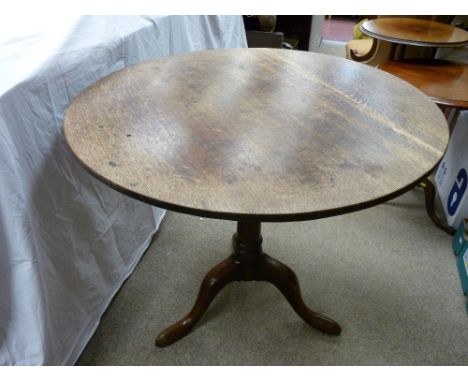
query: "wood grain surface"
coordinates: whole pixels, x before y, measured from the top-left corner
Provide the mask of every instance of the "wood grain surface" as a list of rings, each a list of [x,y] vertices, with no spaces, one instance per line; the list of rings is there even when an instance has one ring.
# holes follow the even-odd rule
[[[441,105],[449,106],[464,109],[468,108],[468,65],[466,64],[440,60],[406,60],[404,61],[389,61],[379,65],[379,68],[408,82],[415,86],[427,95],[435,102]]]
[[[79,95],[66,112],[64,130],[66,139],[73,152],[90,172],[119,191],[153,205],[196,215],[234,220],[287,221],[314,219],[357,210],[383,202],[407,190],[430,172],[442,157],[448,141],[447,124],[439,108],[416,88],[380,70],[344,59],[314,53],[274,49],[226,49],[178,55],[129,67],[100,80]]]
[[[462,29],[450,25],[428,20],[407,18],[392,18],[379,18],[365,22],[360,28],[363,33],[375,38],[391,42],[410,45],[433,47],[458,47],[468,45],[468,33]]]

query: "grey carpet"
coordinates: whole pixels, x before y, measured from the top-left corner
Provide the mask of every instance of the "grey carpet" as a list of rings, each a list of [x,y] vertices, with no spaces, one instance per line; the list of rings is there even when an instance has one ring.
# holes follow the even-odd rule
[[[344,329],[339,337],[325,335],[307,326],[294,312],[280,293],[271,284],[256,282],[232,283],[218,295],[205,315],[191,334],[171,346],[161,349],[154,347],[154,339],[158,332],[179,319],[191,309],[203,276],[214,265],[229,255],[231,236],[235,229],[235,222],[206,219],[168,212],[153,243],[134,272],[112,302],[94,336],[78,361],[77,365],[468,365],[468,317],[451,246],[451,237],[434,226],[426,215],[422,190],[415,189],[390,202],[361,212],[314,221],[263,225],[264,251],[291,266],[299,278],[304,299],[311,308],[337,320]]]

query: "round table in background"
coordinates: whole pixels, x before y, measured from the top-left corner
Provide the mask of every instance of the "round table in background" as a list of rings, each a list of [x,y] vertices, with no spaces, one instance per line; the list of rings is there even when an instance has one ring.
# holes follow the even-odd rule
[[[452,107],[459,110],[468,109],[468,64],[442,60],[410,59],[411,60],[389,61],[379,65],[378,68],[399,78],[411,84],[416,87],[433,100],[437,105]]]
[[[454,26],[430,20],[407,18],[390,17],[388,18],[380,18],[368,21],[361,25],[361,31],[367,35],[374,38],[394,43],[401,44],[429,47],[447,48],[460,47],[468,45],[468,33],[462,29]]]
[[[104,78],[81,93],[66,112],[64,130],[66,139],[72,151],[88,171],[113,188],[132,197],[153,205],[188,214],[237,221],[237,231],[234,235],[232,255],[209,271],[204,280],[193,308],[185,317],[159,334],[155,345],[166,346],[185,336],[202,316],[217,293],[229,282],[244,280],[268,281],[279,289],[299,316],[314,328],[333,335],[340,334],[341,328],[336,322],[309,309],[303,301],[296,275],[289,267],[262,252],[261,223],[309,220],[347,213],[376,205],[406,192],[432,171],[442,157],[448,141],[448,129],[443,115],[436,105],[415,88],[382,71],[344,59],[312,53],[275,49],[229,49],[207,51],[174,56],[129,67]]]
[[[429,20],[409,18],[387,17],[389,18],[380,18],[368,21],[362,24],[360,28],[363,33],[378,40],[382,40],[392,44],[390,56],[393,59],[398,60],[403,58],[406,45],[418,46],[428,48],[451,48],[462,47],[468,45],[468,32],[460,28],[451,25]],[[378,45],[373,43],[373,50]]]

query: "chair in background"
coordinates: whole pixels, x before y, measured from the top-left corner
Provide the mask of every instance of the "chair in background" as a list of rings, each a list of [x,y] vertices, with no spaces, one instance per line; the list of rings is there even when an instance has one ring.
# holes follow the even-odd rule
[[[353,34],[353,40],[348,41],[345,46],[346,52],[346,58],[376,67],[380,63],[386,61],[390,55],[391,44],[386,42],[374,39],[363,34],[360,30],[360,26],[366,21],[377,18],[379,16],[362,16],[354,27]]]

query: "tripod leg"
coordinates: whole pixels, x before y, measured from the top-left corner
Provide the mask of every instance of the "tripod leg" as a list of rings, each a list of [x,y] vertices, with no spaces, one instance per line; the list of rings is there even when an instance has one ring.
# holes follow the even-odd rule
[[[206,275],[202,283],[195,303],[192,309],[184,318],[162,331],[156,339],[155,344],[159,347],[165,347],[177,341],[187,335],[192,329],[206,311],[213,300],[222,288],[231,282],[241,280],[242,276],[242,265],[230,257],[225,260],[214,267]]]
[[[309,325],[325,333],[333,335],[340,335],[341,329],[338,323],[311,310],[306,306],[302,298],[298,280],[294,272],[289,267],[282,263],[265,254],[257,259],[256,270],[256,280],[261,281],[268,281],[277,287],[288,301],[296,313]]]

